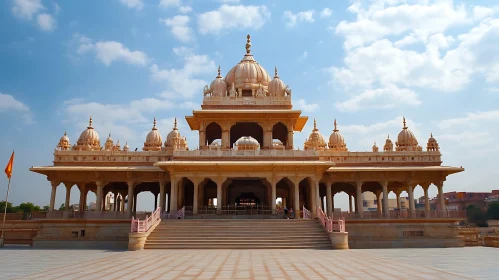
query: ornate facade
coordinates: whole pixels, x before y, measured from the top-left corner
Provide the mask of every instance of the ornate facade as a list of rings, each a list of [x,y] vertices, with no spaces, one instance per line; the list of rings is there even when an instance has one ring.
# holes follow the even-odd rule
[[[31,171],[46,175],[52,186],[50,209],[54,209],[57,185],[63,184],[66,188],[66,206],[69,207],[70,189],[75,186],[80,190],[80,205],[86,205],[86,198],[89,191],[96,192],[98,210],[105,210],[103,197],[111,191],[118,200],[116,211],[135,212],[137,193],[149,191],[159,198],[159,206],[165,211],[175,211],[184,206],[191,208],[194,215],[204,213],[210,209],[219,214],[231,205],[253,203],[267,206],[274,214],[276,210],[276,197],[281,197],[288,208],[300,209],[304,206],[315,214],[317,207],[322,207],[324,198],[327,202],[327,213],[332,214],[334,193],[345,192],[349,195],[350,213],[362,208],[362,193],[368,191],[375,192],[384,215],[388,215],[388,192],[394,192],[398,198],[403,190],[409,194],[409,214],[415,213],[413,191],[418,185],[424,189],[427,208],[429,212],[428,189],[432,184],[437,186],[442,202],[441,210],[445,210],[443,199],[443,183],[449,175],[465,170],[463,168],[442,166],[441,155],[437,141],[431,134],[425,152],[407,126],[404,118],[395,146],[389,136],[381,152],[375,142],[371,152],[353,152],[348,150],[346,140],[339,131],[336,119],[327,142],[314,121],[314,127],[302,150],[294,142],[294,132],[302,130],[308,119],[300,110],[293,109],[291,89],[280,79],[276,66],[273,80],[252,55],[250,37],[248,34],[245,54],[242,60],[222,78],[220,68],[213,82],[204,88],[202,107],[186,118],[191,130],[199,131],[199,149],[189,150],[186,137],[182,137],[175,121],[164,142],[155,120],[141,151],[130,151],[127,142],[122,150],[118,140],[115,145],[110,134],[103,147],[90,117],[89,125],[81,134],[75,145],[71,147],[70,140],[65,133],[54,151],[54,166],[32,167]],[[364,216],[361,210],[357,217]]]

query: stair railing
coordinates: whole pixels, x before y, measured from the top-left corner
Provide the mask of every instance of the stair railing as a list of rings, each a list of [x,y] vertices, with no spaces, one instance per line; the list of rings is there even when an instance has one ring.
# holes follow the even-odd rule
[[[306,206],[303,206],[303,219],[311,219],[312,217],[311,212],[304,207]]]
[[[153,224],[160,220],[161,216],[161,208],[159,207],[149,216],[147,216],[145,220],[141,220],[133,218],[132,216],[131,223],[131,232],[133,233],[137,233],[146,232],[150,229]]]
[[[317,213],[318,211],[318,215],[319,221],[324,228],[327,232],[332,232],[333,230],[333,221],[325,214],[321,208],[318,208]]]
[[[163,213],[162,216],[163,219],[184,219],[185,217],[185,206],[181,208],[182,209],[176,211],[175,214],[169,213]]]

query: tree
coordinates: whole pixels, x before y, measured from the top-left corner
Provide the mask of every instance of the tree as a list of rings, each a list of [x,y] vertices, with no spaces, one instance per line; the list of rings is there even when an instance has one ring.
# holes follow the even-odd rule
[[[64,211],[65,209],[65,203],[61,204],[61,205],[58,210],[60,211]]]
[[[499,202],[493,202],[489,204],[487,210],[487,218],[490,219],[495,220],[499,220]]]
[[[17,211],[16,207],[13,207],[12,203],[10,202],[8,202],[7,205],[7,213],[16,213]],[[6,205],[5,201],[0,201],[0,212],[3,213],[5,212],[5,203]]]
[[[42,211],[48,212],[47,211],[49,210],[49,206],[43,206]]]
[[[26,213],[30,213],[34,212],[39,211],[41,210],[39,206],[37,206],[30,202],[23,202],[18,206],[16,207],[18,211],[18,212],[22,212],[26,214]]]
[[[474,206],[476,205],[469,205],[466,209],[466,215],[469,223],[471,223],[475,224],[479,227],[486,227],[488,226],[487,221],[486,222],[487,218],[485,211],[484,212],[481,208]]]

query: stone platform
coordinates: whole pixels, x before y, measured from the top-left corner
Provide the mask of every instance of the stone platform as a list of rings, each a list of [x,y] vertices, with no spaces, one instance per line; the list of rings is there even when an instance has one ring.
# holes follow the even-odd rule
[[[435,249],[384,249],[335,251],[329,250],[149,250],[133,252],[123,251],[79,250],[44,250],[15,248],[9,247],[0,250],[1,267],[0,272],[0,279],[177,279],[360,279],[496,279],[499,272],[499,250],[495,248],[478,247]]]

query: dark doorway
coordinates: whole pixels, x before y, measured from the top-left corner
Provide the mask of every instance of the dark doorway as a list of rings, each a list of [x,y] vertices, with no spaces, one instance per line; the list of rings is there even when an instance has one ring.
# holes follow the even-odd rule
[[[286,126],[283,123],[279,122],[273,126],[272,133],[272,139],[277,139],[285,146],[287,146],[288,138],[288,130]]]
[[[256,123],[252,122],[239,122],[232,126],[230,130],[230,147],[232,148],[235,142],[240,138],[244,136],[250,136],[254,138],[260,143],[260,147],[263,147],[263,130],[261,126]]]
[[[214,140],[221,139],[222,137],[222,131],[221,127],[217,123],[213,122],[206,127],[206,139],[208,143],[208,145],[211,145]]]

